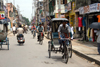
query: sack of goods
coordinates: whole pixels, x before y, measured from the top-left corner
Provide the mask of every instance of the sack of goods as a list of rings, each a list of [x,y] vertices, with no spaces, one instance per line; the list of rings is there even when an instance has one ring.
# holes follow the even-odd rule
[[[0,19],[0,40],[5,40],[7,36],[7,24],[2,22]]]

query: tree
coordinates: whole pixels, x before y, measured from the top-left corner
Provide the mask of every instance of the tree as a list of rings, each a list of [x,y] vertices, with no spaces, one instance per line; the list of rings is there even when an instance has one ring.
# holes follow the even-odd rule
[[[24,23],[28,25],[30,24],[29,21],[29,19],[23,16],[22,19],[26,21]]]

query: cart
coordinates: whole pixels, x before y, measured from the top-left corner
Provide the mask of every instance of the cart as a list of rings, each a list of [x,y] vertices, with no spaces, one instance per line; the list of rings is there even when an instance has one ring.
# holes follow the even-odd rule
[[[0,44],[2,50],[2,45],[7,45],[7,49],[9,50],[9,38],[4,39],[6,40],[2,40],[1,39]]]
[[[9,38],[7,36],[8,29],[7,25],[8,27],[8,22],[4,20],[0,20],[0,45],[2,50],[2,45],[7,45],[7,49],[9,50]]]
[[[65,43],[64,49],[59,49],[60,45],[58,39],[59,41],[58,34],[58,28],[61,23],[61,22],[65,21],[63,22],[67,21],[68,23],[68,19],[64,18],[53,18],[52,21],[51,26],[52,30],[51,33],[52,37],[51,35],[51,41],[48,42],[48,48],[49,58],[51,58],[52,53],[51,55],[52,52],[56,53],[59,52],[63,54],[65,54],[61,57],[63,58],[65,63],[67,63],[69,58],[73,57],[72,56],[72,44],[70,40],[68,40],[69,44],[67,46]],[[65,41],[66,43],[66,40]]]

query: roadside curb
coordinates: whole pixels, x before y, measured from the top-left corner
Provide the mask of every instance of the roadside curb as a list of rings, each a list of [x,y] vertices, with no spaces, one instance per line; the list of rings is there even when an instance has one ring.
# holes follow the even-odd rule
[[[100,65],[100,61],[99,61],[88,56],[74,49],[72,49],[74,53],[81,57],[82,57],[92,62],[94,62],[99,65]],[[49,38],[49,39],[45,36],[48,40],[52,40]]]
[[[76,50],[72,49],[74,53],[81,57],[82,57],[92,62],[94,62],[99,65],[100,65],[100,61],[99,61],[88,56]]]

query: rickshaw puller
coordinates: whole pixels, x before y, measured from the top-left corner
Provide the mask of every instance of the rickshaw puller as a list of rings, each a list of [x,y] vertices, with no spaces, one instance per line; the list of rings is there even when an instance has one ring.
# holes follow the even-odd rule
[[[67,38],[71,39],[70,35],[70,31],[69,27],[66,23],[66,21],[62,21],[62,24],[59,26],[58,31],[59,39],[60,49],[62,49],[62,44],[64,47],[63,40],[60,39],[63,38]]]

